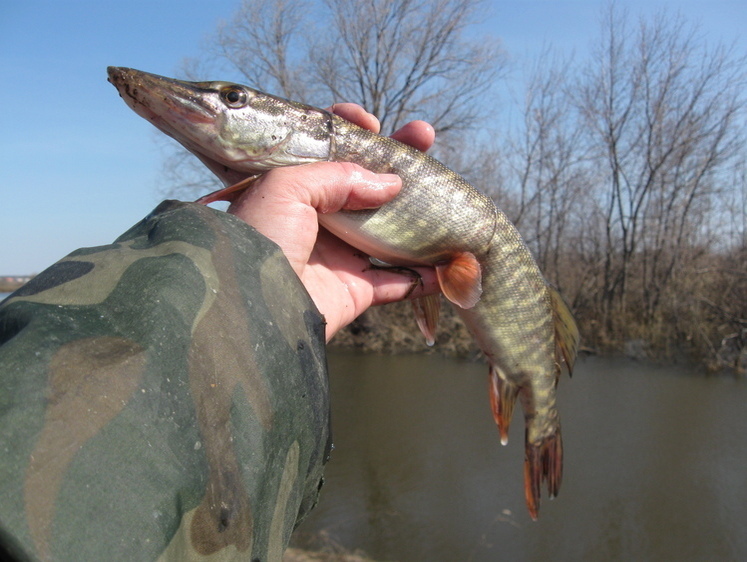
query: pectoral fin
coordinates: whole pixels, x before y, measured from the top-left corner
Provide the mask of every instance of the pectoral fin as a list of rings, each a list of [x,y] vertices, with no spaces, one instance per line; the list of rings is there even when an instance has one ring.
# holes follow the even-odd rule
[[[426,339],[426,344],[431,347],[435,342],[435,335],[439,318],[441,301],[439,294],[422,297],[412,300],[413,308],[418,326]]]
[[[576,357],[580,338],[578,328],[572,313],[562,297],[556,289],[548,286],[548,290],[550,297],[553,314],[555,331],[556,361],[560,364],[561,360],[566,364],[569,374],[571,374]]]
[[[250,185],[258,176],[251,176],[234,184],[215,191],[196,200],[196,202],[205,205],[218,201],[231,201],[242,191],[249,187]]]
[[[458,254],[446,263],[436,265],[437,276],[442,291],[448,300],[465,309],[472,308],[480,299],[482,292],[481,277],[482,279],[481,267],[476,257],[471,252],[463,252]]]

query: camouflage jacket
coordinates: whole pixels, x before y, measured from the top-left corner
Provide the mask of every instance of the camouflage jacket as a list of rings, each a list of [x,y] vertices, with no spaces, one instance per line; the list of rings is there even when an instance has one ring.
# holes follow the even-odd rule
[[[239,219],[200,205],[167,201],[110,245],[75,251],[32,280],[0,305],[0,553],[18,560],[279,560],[293,529],[316,502],[329,449],[329,400],[322,318],[278,247]]]

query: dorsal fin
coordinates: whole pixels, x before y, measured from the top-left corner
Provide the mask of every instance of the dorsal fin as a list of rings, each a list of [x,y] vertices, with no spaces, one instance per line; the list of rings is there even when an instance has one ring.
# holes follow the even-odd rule
[[[548,285],[548,292],[550,297],[553,314],[555,333],[555,343],[556,361],[564,360],[570,376],[576,358],[580,336],[576,322],[569,308],[560,294],[554,287]]]
[[[437,276],[442,292],[447,299],[464,309],[472,308],[479,300],[482,294],[482,276],[481,267],[476,257],[471,252],[462,252],[455,255],[448,262],[436,265]]]

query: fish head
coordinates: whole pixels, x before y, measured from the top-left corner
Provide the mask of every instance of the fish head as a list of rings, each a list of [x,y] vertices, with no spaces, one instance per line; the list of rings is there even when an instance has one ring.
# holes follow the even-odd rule
[[[225,81],[191,82],[173,79],[129,68],[108,67],[109,80],[117,89],[124,100],[136,113],[173,138],[194,154],[227,185],[280,166],[293,165],[329,159],[332,117],[328,112],[263,93],[246,86]]]

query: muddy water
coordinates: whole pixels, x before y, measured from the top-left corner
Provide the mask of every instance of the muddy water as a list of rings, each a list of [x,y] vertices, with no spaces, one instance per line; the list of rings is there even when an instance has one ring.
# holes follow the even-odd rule
[[[330,359],[335,447],[319,506],[297,532],[294,542],[301,544],[321,532],[327,542],[351,550],[359,549],[376,560],[420,561],[565,560],[682,560],[747,559],[747,380],[708,377],[681,368],[659,367],[631,361],[593,358],[580,361],[573,378],[561,380],[559,399],[566,457],[564,482],[558,499],[542,502],[539,522],[533,523],[525,510],[522,487],[523,421],[516,412],[509,445],[502,448],[488,408],[486,366],[429,356],[383,356],[335,354]]]

